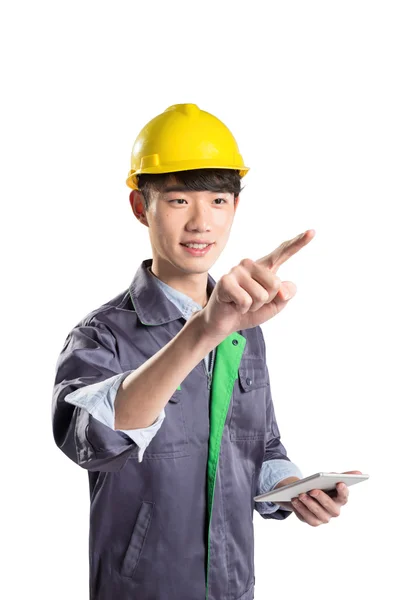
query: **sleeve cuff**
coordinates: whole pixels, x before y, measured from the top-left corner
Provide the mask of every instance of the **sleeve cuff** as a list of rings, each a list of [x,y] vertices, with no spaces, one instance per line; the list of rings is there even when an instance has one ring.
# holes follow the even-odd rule
[[[148,427],[127,430],[119,429],[115,429],[115,412],[114,403],[119,387],[123,381],[132,371],[127,371],[118,374],[103,381],[88,385],[72,392],[65,397],[65,401],[86,410],[95,418],[103,424],[116,431],[120,431],[128,435],[130,439],[136,443],[139,449],[138,456],[138,461],[142,463],[144,452],[154,436],[160,428],[165,417],[165,410],[163,409],[155,422]]]
[[[281,459],[271,459],[273,460],[264,461],[261,469],[257,494],[258,495],[272,491],[280,481],[289,477],[295,476],[302,479],[303,475],[299,468],[293,462]],[[257,502],[259,512],[265,514],[273,513],[279,509],[286,510],[284,507],[280,507],[280,505],[272,502]]]
[[[142,462],[144,453],[147,447],[160,428],[164,420],[165,416],[165,411],[164,408],[157,418],[155,422],[149,426],[145,428],[141,428],[126,430],[117,430],[122,431],[128,435],[139,447],[138,457],[138,461]]]

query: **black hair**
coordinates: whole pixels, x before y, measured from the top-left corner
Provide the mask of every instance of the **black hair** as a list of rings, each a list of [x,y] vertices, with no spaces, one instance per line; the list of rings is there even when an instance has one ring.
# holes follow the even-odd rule
[[[142,174],[138,175],[138,188],[142,193],[145,205],[145,210],[148,210],[150,202],[152,190],[161,191],[169,178],[173,176],[177,183],[185,186],[188,191],[208,191],[228,193],[233,193],[236,198],[242,190],[241,183],[241,178],[239,174],[239,170],[219,168],[204,168],[202,169],[195,169],[170,173],[156,174]]]

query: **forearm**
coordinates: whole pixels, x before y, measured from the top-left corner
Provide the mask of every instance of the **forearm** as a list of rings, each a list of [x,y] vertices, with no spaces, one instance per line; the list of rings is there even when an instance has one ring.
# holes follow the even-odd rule
[[[190,372],[221,340],[205,336],[200,313],[195,313],[173,339],[137,369],[128,375],[121,384],[115,399],[115,429],[132,429],[150,426],[154,422],[177,388]]]

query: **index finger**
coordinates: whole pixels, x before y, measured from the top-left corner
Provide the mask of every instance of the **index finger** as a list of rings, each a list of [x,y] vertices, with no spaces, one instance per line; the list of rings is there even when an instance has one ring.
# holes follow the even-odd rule
[[[275,273],[276,273],[280,265],[286,261],[312,240],[315,234],[315,230],[310,229],[289,240],[284,242],[271,253],[255,261],[257,263],[268,268]]]

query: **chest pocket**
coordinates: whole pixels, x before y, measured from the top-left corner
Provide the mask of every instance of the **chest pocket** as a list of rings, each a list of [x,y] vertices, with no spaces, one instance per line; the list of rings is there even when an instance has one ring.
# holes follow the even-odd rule
[[[257,358],[243,358],[238,370],[238,378],[235,382],[232,400],[232,410],[229,425],[230,441],[242,441],[261,440],[265,438],[266,434],[266,401],[268,393],[269,379],[267,367],[263,359]]]
[[[189,448],[188,440],[187,429],[184,417],[182,403],[182,396],[184,393],[179,386],[165,406],[165,418],[160,428],[147,447],[143,456],[143,460],[159,459],[166,458],[174,458],[189,455],[188,446]]]

